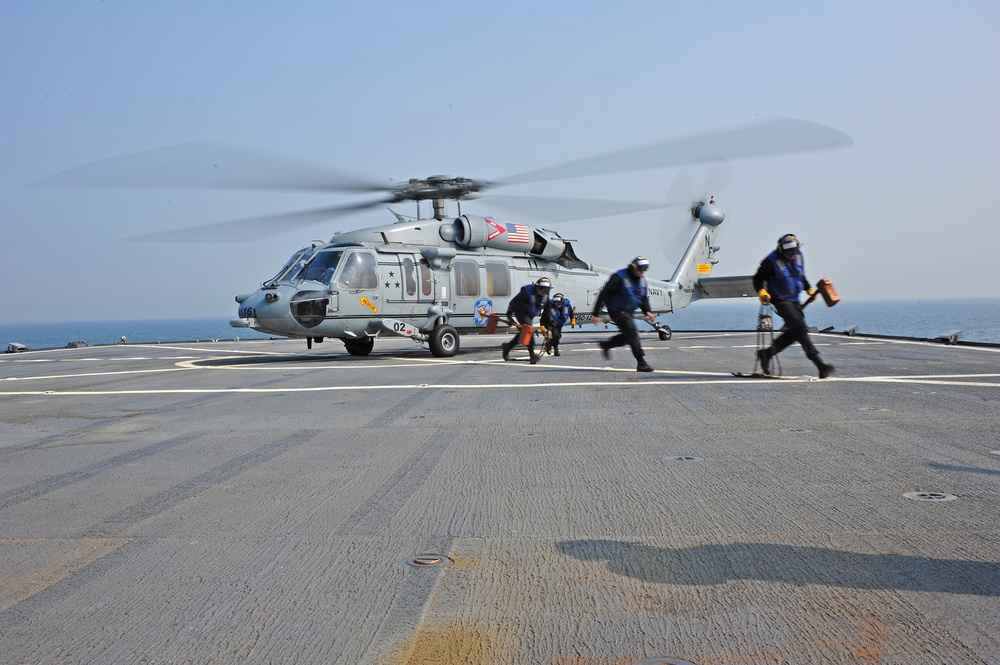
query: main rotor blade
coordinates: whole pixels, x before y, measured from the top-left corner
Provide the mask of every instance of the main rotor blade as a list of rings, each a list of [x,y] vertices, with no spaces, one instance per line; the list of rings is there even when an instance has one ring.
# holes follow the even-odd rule
[[[202,188],[304,190],[363,192],[383,192],[391,187],[391,183],[340,173],[275,155],[223,144],[207,143],[185,143],[121,156],[74,168],[42,179],[28,186],[37,187],[110,187],[133,188]]]
[[[249,242],[359,211],[392,202],[390,199],[381,200],[344,206],[322,208],[233,220],[138,236],[127,238],[131,240],[158,242]]]
[[[532,217],[544,222],[560,222],[590,219],[620,215],[637,212],[662,209],[670,204],[658,203],[632,202],[601,200],[569,199],[547,197],[496,195],[490,194],[483,201],[522,215]]]
[[[681,139],[676,139],[519,174],[496,181],[496,185],[508,185],[665,167],[685,164],[706,154],[714,154],[729,159],[763,156],[850,146],[854,143],[851,138],[839,130],[813,122],[779,117],[743,127]]]

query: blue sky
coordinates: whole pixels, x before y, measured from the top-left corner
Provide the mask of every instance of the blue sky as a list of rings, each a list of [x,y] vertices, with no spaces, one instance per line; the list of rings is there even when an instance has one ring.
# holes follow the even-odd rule
[[[97,160],[188,141],[223,141],[386,180],[446,174],[495,179],[584,157],[783,116],[823,123],[847,133],[855,143],[850,149],[732,161],[734,187],[719,204],[727,210],[716,275],[750,274],[782,233],[795,232],[804,242],[810,278],[831,277],[845,300],[998,296],[1000,232],[994,218],[1000,207],[996,71],[1000,62],[1000,5],[992,2],[519,2],[152,2],[0,2],[0,216],[2,220],[0,318],[4,322],[235,316],[234,294],[251,291],[300,246],[334,232],[392,222],[392,214],[380,208],[303,229],[204,245],[134,242],[128,237],[200,224],[356,201],[341,195],[245,191],[27,188],[35,180]],[[651,257],[654,276],[669,277],[675,257],[660,246],[661,225],[672,238],[677,224],[666,212],[648,212],[558,225],[585,260],[615,269],[640,252]],[[663,200],[679,170],[675,168],[512,187],[502,193],[649,201]],[[541,221],[500,211],[507,220],[544,226]],[[486,200],[467,206],[466,212],[493,213]],[[413,204],[396,208],[412,216]]]

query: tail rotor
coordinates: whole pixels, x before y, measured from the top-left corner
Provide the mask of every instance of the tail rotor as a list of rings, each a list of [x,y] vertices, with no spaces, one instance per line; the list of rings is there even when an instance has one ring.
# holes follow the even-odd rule
[[[673,263],[683,255],[698,224],[703,222],[712,226],[718,226],[725,219],[725,213],[720,206],[724,205],[728,209],[732,208],[734,197],[734,176],[729,163],[720,156],[705,156],[689,162],[677,175],[668,190],[665,206],[667,206],[660,229],[661,246],[665,256]]]

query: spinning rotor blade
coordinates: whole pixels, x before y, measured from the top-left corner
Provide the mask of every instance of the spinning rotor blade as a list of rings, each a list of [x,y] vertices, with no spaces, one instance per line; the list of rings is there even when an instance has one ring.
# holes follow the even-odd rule
[[[128,240],[160,242],[249,242],[257,240],[262,237],[271,236],[391,202],[391,199],[381,200],[342,206],[328,207],[227,221],[132,237]]]
[[[710,160],[705,154],[717,154],[729,159],[825,149],[852,145],[848,135],[827,126],[801,120],[778,118],[740,128],[669,141],[524,173],[498,181],[440,175],[395,182],[345,174],[275,155],[217,143],[188,143],[135,153],[68,170],[35,182],[34,187],[212,188],[340,192],[378,195],[379,200],[226,222],[140,236],[133,239],[184,242],[247,241],[387,203],[429,200],[470,200],[498,186],[672,166]],[[589,219],[676,206],[687,212],[694,197],[718,194],[720,190],[693,192],[673,192],[665,204],[553,199],[494,195],[497,205],[551,222]],[[720,196],[720,205],[730,204]]]
[[[644,147],[636,148],[515,175],[495,182],[496,185],[508,185],[665,167],[685,164],[706,154],[717,154],[729,159],[772,155],[850,146],[854,142],[843,132],[821,124],[789,118],[775,118],[739,128],[681,139],[670,140]]]
[[[661,209],[672,204],[576,199],[568,199],[545,197],[498,195],[491,194],[484,199],[489,203],[524,216],[533,217],[541,221],[553,223],[621,215],[636,212]]]
[[[383,192],[391,188],[391,183],[338,173],[322,167],[309,165],[283,157],[222,144],[204,143],[186,143],[121,156],[71,169],[45,178],[29,185],[36,187],[111,187],[134,188],[200,188],[302,190],[360,192]]]

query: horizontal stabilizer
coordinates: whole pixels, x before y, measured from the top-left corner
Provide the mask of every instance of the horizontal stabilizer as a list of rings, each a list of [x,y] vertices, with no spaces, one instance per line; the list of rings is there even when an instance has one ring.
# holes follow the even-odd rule
[[[701,298],[729,298],[748,297],[755,294],[752,281],[752,276],[734,276],[730,277],[703,277],[698,280],[697,287]]]

